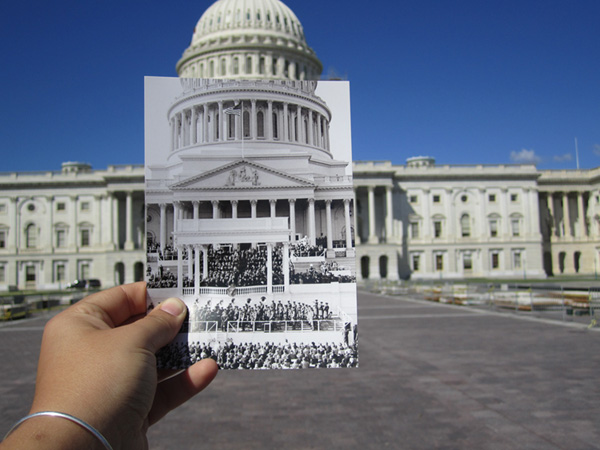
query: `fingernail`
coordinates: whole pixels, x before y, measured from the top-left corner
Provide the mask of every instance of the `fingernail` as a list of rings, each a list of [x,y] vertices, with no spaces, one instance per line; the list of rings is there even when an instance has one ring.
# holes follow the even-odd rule
[[[170,298],[160,303],[160,309],[174,316],[178,316],[183,313],[185,305],[181,300],[174,298]]]

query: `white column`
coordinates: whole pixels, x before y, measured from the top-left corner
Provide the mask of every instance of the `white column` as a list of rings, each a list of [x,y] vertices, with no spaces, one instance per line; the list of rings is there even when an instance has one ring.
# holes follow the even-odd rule
[[[550,237],[557,236],[557,224],[554,205],[554,200],[552,192],[547,192],[547,206],[550,216],[549,221],[550,219]]]
[[[313,112],[310,108],[308,111],[308,121],[307,125],[308,131],[307,129],[308,135],[308,144],[313,146],[315,145],[314,140],[313,125]]]
[[[223,141],[225,140],[224,129],[225,129],[224,124],[223,103],[224,102],[220,101],[218,103],[218,127],[219,141]]]
[[[111,241],[114,249],[119,249],[119,238],[118,215],[118,200],[115,194],[116,193],[112,193],[110,199],[111,205],[110,203],[111,217]],[[75,230],[72,230],[72,234],[76,232]]]
[[[315,198],[308,198],[308,216],[309,240],[311,245],[316,245],[315,212]]]
[[[182,250],[181,246],[177,245],[177,253],[178,257],[177,264],[177,289],[180,294],[182,293],[183,283],[183,272]]]
[[[273,104],[272,100],[268,100],[267,116],[265,126],[266,124],[266,138],[269,140],[273,140],[273,111],[272,104]]]
[[[527,216],[530,221],[530,235],[533,236],[538,237],[540,233],[540,218],[539,195],[536,189],[529,189],[526,193],[529,197],[528,207],[527,212]]]
[[[302,133],[303,129],[302,124],[302,115],[301,113],[302,109],[300,105],[297,105],[296,130],[296,135],[298,144],[303,142],[303,137]]]
[[[352,249],[352,233],[351,229],[350,210],[350,203],[351,199],[344,199],[344,214],[345,218],[346,238],[346,249]]]
[[[296,199],[290,199],[288,200],[289,204],[289,217],[290,225],[291,237],[291,241],[294,242],[296,238],[296,225],[295,204]]]
[[[208,107],[207,103],[202,105],[203,109],[203,115],[202,138],[201,142],[208,142],[208,135],[209,137],[208,128],[208,119],[209,115],[208,111]]]
[[[166,204],[162,203],[159,205],[160,209],[160,228],[159,243],[161,252],[163,251],[165,246],[166,240]]]
[[[78,240],[79,236],[78,221],[78,208],[79,204],[78,200],[78,196],[71,196],[72,204],[72,229],[73,231],[71,236],[71,240],[73,248],[78,249]]]
[[[510,225],[510,218],[508,212],[508,204],[509,196],[507,188],[502,188],[500,194],[500,201],[502,221],[502,235],[506,237],[511,236]]]
[[[570,238],[572,235],[571,222],[569,206],[569,201],[568,192],[563,192],[563,214],[564,232],[564,236]]]
[[[191,115],[191,140],[190,144],[192,145],[196,144],[197,140],[197,123],[196,108],[192,106]]]
[[[175,131],[176,125],[176,121],[175,117],[173,117],[170,122],[171,130],[171,151],[174,151],[176,148],[176,129]]]
[[[199,218],[199,204],[200,202],[196,200],[194,200],[193,202],[192,200],[193,210],[193,220],[198,220]]]
[[[317,137],[315,145],[321,148],[323,147],[322,138],[322,116],[319,114],[317,114]]]
[[[211,203],[212,203],[213,211],[212,218],[214,219],[218,219],[219,217],[219,201],[217,200],[212,200]]]
[[[194,294],[199,296],[200,290],[199,292],[200,284],[200,254],[201,246],[195,244],[194,249]]]
[[[208,247],[206,246],[202,246],[203,260],[203,278],[207,278],[208,276]]]
[[[281,140],[284,142],[288,142],[289,140],[289,126],[288,107],[288,103],[284,102],[283,105],[283,135]]]
[[[276,216],[276,201],[275,199],[271,199],[269,200],[270,208],[270,216],[271,218],[275,218]]]
[[[584,208],[583,192],[577,192],[578,219],[579,225],[579,235],[580,239],[584,239],[586,236],[586,229],[585,222],[586,216]]]
[[[256,218],[257,216],[257,200],[253,200],[250,200],[251,208],[251,218]]]
[[[326,221],[327,243],[327,249],[329,250],[333,250],[333,234],[332,225],[331,206],[331,202],[333,202],[329,199],[325,201],[326,207]]]
[[[375,227],[376,227],[375,214],[375,202],[374,187],[369,185],[368,190],[368,214],[369,232],[368,241],[370,244],[374,244],[378,243],[378,239],[377,239]]]
[[[236,219],[238,214],[237,211],[238,202],[237,200],[233,200],[231,201],[232,209],[232,218],[235,219]]]
[[[388,243],[392,241],[394,237],[393,224],[393,200],[392,195],[393,191],[391,186],[386,186],[386,240]]]
[[[354,193],[354,199],[352,199],[353,205],[353,209],[354,213],[353,216],[354,220],[355,240],[355,246],[361,244],[361,242],[362,244],[361,237],[358,232],[358,223],[357,216],[356,201],[357,191],[355,188]],[[358,269],[357,273],[361,271],[359,270]]]
[[[182,147],[189,145],[189,123],[187,119],[187,115],[186,111],[182,111],[181,113],[182,117]]]
[[[175,235],[177,228],[177,224],[179,216],[179,202],[173,202],[173,240],[172,244],[175,245]]]
[[[431,235],[431,231],[432,225],[431,226],[430,207],[430,189],[423,189],[423,222],[422,233],[424,239],[428,239]]]
[[[284,291],[289,292],[290,281],[289,272],[289,243],[284,241],[283,246],[282,267],[284,278]]]
[[[126,235],[125,250],[134,250],[134,243],[132,237],[133,226],[132,213],[132,192],[127,192],[126,195]]]
[[[267,247],[267,294],[271,294],[273,290],[273,284],[272,280],[273,276],[273,270],[272,266],[273,262],[272,255],[272,244],[268,242]]]
[[[188,278],[192,278],[193,268],[193,246],[191,245],[186,246],[188,252],[187,259],[187,274]]]

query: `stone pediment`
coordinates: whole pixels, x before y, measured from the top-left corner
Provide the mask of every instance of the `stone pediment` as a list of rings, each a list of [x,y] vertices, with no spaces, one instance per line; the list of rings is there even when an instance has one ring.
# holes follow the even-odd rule
[[[315,184],[305,179],[293,176],[272,168],[252,162],[244,160],[240,160],[178,182],[170,186],[170,189],[174,191],[186,190],[243,189],[262,189],[303,187],[315,187]]]

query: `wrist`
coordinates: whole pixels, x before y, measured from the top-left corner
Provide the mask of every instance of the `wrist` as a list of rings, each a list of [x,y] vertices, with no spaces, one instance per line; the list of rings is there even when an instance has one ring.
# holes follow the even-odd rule
[[[2,443],[2,447],[10,448],[29,449],[36,449],[43,448],[46,450],[63,449],[79,449],[83,448],[95,450],[106,450],[106,446],[94,434],[84,427],[70,420],[63,417],[44,415],[28,417],[27,419],[14,428]]]

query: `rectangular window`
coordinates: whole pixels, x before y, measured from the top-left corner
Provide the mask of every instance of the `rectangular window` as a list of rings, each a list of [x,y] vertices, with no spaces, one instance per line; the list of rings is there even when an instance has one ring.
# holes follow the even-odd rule
[[[494,194],[489,194],[488,199],[490,203],[494,203],[496,200],[496,195]]]
[[[90,244],[90,230],[88,229],[82,229],[81,232],[81,246],[84,247],[88,247]]]
[[[514,252],[513,257],[513,268],[516,269],[520,269],[522,266],[522,262],[521,253],[519,252]]]
[[[496,219],[492,219],[489,221],[490,231],[490,236],[493,237],[497,237],[498,235],[498,222]]]
[[[0,213],[6,213],[7,209],[6,204],[2,203],[0,205]]]
[[[90,203],[86,201],[85,202],[81,202],[80,207],[81,211],[89,211],[90,209]]]
[[[58,248],[62,248],[66,247],[66,230],[64,229],[60,229],[56,230],[56,247]]]
[[[518,194],[511,194],[510,197],[511,202],[515,203],[516,202],[518,201]]]
[[[463,269],[467,271],[470,270],[472,270],[472,255],[469,253],[465,253],[463,256]]]
[[[415,239],[419,237],[419,223],[417,222],[411,222],[410,225],[410,234],[411,238]]]
[[[6,230],[0,230],[0,248],[6,248],[6,242],[7,234]]]
[[[58,202],[56,205],[56,210],[59,211],[65,211],[66,209],[66,204],[63,202]]]
[[[64,263],[60,263],[55,265],[55,282],[62,282],[66,280],[66,268]]]
[[[4,265],[0,265],[0,283],[5,283],[6,281],[6,266]]]
[[[412,271],[417,272],[419,271],[420,265],[420,255],[418,254],[413,254],[412,257]]]
[[[434,221],[434,237],[437,238],[441,237],[442,235],[442,222],[440,221]]]
[[[78,278],[81,279],[89,279],[90,271],[90,267],[89,263],[85,262],[80,264],[79,269],[79,274]]]
[[[416,204],[418,201],[418,196],[416,195],[410,195],[409,198],[409,202],[412,204]]]
[[[516,237],[520,236],[520,223],[519,219],[512,219],[511,222],[512,237]]]
[[[491,265],[492,269],[498,269],[499,267],[499,253],[495,252],[494,251],[491,255]]]
[[[443,254],[439,253],[437,254],[435,254],[435,267],[436,271],[442,271],[443,269]]]
[[[30,266],[26,266],[26,282],[29,283],[35,283],[36,279],[35,266],[29,265]]]
[[[440,203],[441,200],[439,195],[433,195],[433,203]]]

